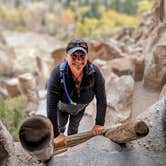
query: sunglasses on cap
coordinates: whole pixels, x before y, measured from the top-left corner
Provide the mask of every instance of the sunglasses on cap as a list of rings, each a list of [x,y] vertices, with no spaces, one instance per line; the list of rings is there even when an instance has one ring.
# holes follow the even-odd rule
[[[66,50],[67,51],[73,48],[77,47],[81,47],[84,48],[88,53],[88,47],[87,43],[80,39],[76,39],[72,40],[72,41],[68,43]]]

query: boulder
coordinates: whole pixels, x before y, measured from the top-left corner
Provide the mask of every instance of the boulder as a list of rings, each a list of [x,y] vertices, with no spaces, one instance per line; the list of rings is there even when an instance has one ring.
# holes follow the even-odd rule
[[[19,75],[18,79],[19,79],[20,88],[23,94],[27,97],[28,101],[28,103],[26,111],[28,115],[34,114],[37,110],[38,104],[38,93],[36,85],[36,82],[34,76],[30,73],[24,73],[26,74]]]
[[[124,38],[127,36],[131,38],[131,36],[134,30],[134,27],[129,27],[123,26],[125,27],[122,27],[120,32],[118,34],[116,38],[117,40],[124,41]]]
[[[106,121],[106,125],[116,124],[119,123],[123,123],[131,120],[132,110],[132,99],[134,88],[134,81],[132,77],[130,76],[120,76],[122,77],[114,76],[114,75],[109,77],[109,80],[107,80],[106,88],[107,100],[107,104]]]
[[[120,48],[118,48],[118,46],[114,44],[106,42],[101,42],[97,44],[91,44],[89,47],[89,60],[92,61],[95,59],[110,60],[115,59],[113,58],[118,58],[123,57],[123,53],[122,53]]]
[[[111,62],[109,61],[111,60],[107,61],[100,59],[96,59],[93,61],[93,65],[94,64],[100,68],[101,72],[106,80],[112,71],[112,69],[109,62]]]
[[[7,90],[9,98],[10,97],[15,97],[21,95],[21,90],[20,90],[18,78],[14,78],[4,81],[4,84]]]
[[[30,73],[25,73],[23,74],[18,76],[20,87],[22,92],[26,97],[27,95],[27,97],[29,101],[33,101],[36,102],[38,98],[37,92],[35,79],[33,75]]]
[[[50,71],[48,66],[47,64],[44,60],[44,59],[38,56],[36,57],[37,71],[37,76],[36,80],[38,89],[45,89],[47,85],[47,81],[48,81],[50,75]]]
[[[65,50],[65,48],[57,48],[59,49],[55,49],[55,50],[50,53],[52,54],[50,54],[52,59],[53,59],[52,67],[54,67],[58,64],[63,62],[65,58],[65,53],[66,55]]]
[[[134,80],[137,81],[142,81],[143,79],[144,73],[145,63],[144,56],[139,54],[138,52],[137,54],[136,54],[133,56],[129,56],[129,57],[132,61],[134,65]]]
[[[84,143],[72,148],[66,152],[60,155],[54,156],[47,165],[51,166],[55,165],[82,166],[86,165],[89,166],[102,166],[100,165],[107,166],[107,165],[114,166],[131,165],[140,166],[144,165],[149,166],[157,166],[161,165],[164,166],[166,163],[165,155],[166,151],[166,141],[165,137],[166,127],[165,129],[166,123],[165,118],[166,98],[164,97],[151,107],[147,110],[138,116],[136,120],[145,120],[148,125],[150,129],[149,134],[145,137],[139,140],[134,141],[126,144],[127,145],[119,145],[114,143],[106,138],[99,136],[95,137]]]
[[[134,70],[134,65],[131,59],[125,58],[116,58],[109,62],[110,66],[111,67],[113,72],[117,75],[120,76],[125,75],[129,75],[133,76],[134,79],[135,75]]]
[[[157,43],[153,50],[153,60],[151,64],[146,65],[146,67],[144,77],[144,86],[148,88],[154,89],[158,89],[161,90],[163,86],[166,82],[166,57],[165,53],[166,49],[166,43],[159,43],[158,45]]]
[[[166,42],[165,44],[166,28],[166,24],[164,21],[163,23],[159,23],[154,29],[149,36],[146,43],[143,44],[147,47],[144,47],[143,55],[144,53],[145,57],[145,62],[144,81],[144,87],[146,88],[153,89],[157,89],[161,90],[162,87],[165,81],[165,69],[164,65],[165,61],[164,59],[165,57],[163,53],[165,48]],[[162,58],[161,59],[161,60],[158,59]],[[163,69],[161,68],[164,67]],[[162,61],[164,62],[161,62]]]
[[[137,117],[136,119],[145,121],[149,127],[150,131],[148,135],[144,138],[135,142],[132,143],[133,148],[135,148],[139,150],[144,152],[147,151],[148,155],[153,157],[161,163],[157,165],[165,165],[166,161],[166,160],[163,160],[164,155],[165,157],[166,149],[166,107],[166,99],[165,97],[161,97],[160,100],[153,105],[147,110],[138,116]]]

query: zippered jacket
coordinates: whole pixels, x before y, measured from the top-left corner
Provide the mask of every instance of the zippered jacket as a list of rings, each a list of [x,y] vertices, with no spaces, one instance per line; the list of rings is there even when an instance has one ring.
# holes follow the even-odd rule
[[[68,64],[67,65],[66,69],[64,70],[66,86],[69,94],[72,100],[77,103],[80,104],[84,104],[87,106],[93,99],[95,95],[96,99],[96,103],[97,109],[95,125],[101,125],[103,126],[105,122],[106,104],[105,82],[105,81],[98,67],[88,61],[87,65],[84,67],[83,71],[84,73],[80,87],[80,95],[77,94],[77,92],[70,68]],[[48,82],[47,97],[47,116],[51,121],[53,125],[54,131],[54,135],[55,137],[59,135],[58,126],[57,112],[58,110],[58,103],[61,102],[70,105],[66,94],[64,88],[61,71],[61,64],[58,64],[52,71]]]

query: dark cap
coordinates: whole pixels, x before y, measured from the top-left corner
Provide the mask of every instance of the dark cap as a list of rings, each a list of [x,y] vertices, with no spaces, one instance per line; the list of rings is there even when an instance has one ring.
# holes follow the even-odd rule
[[[66,52],[68,55],[72,55],[74,52],[79,50],[85,52],[83,53],[88,54],[88,44],[84,41],[81,39],[74,39],[72,40],[68,43],[68,44],[66,48]]]

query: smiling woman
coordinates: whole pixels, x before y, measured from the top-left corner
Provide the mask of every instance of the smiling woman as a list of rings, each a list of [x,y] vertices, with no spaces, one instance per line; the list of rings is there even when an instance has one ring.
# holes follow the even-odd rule
[[[69,120],[68,132],[67,130],[68,135],[76,134],[78,131],[79,124],[84,114],[87,105],[92,101],[95,95],[97,101],[97,109],[96,120],[95,125],[92,130],[93,134],[96,135],[102,134],[102,130],[105,122],[106,102],[105,86],[105,82],[103,77],[100,71],[97,66],[88,61],[88,44],[81,39],[73,39],[67,44],[66,51],[66,59],[64,63],[60,64],[54,68],[52,72],[48,83],[47,104],[47,116],[51,121],[53,125],[54,129],[54,143],[57,144],[60,142],[65,142],[65,137],[63,133],[65,132],[65,126]]]

